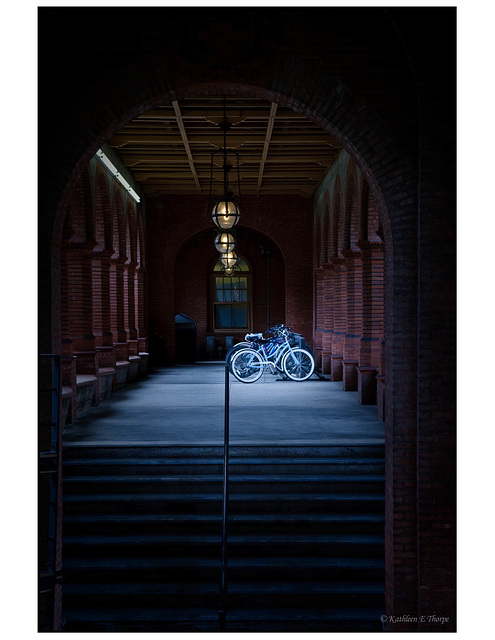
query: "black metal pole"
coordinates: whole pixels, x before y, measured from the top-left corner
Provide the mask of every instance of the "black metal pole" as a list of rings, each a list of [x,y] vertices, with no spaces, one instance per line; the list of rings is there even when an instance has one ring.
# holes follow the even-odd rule
[[[221,562],[221,576],[219,617],[220,629],[225,631],[226,615],[226,603],[228,587],[228,578],[227,574],[228,566],[227,540],[228,508],[229,487],[228,483],[229,459],[229,368],[227,360],[225,363],[225,398],[224,421],[224,448],[223,471],[223,490],[222,513],[222,539]]]
[[[270,251],[268,251],[267,254],[267,330],[271,329],[270,328]]]

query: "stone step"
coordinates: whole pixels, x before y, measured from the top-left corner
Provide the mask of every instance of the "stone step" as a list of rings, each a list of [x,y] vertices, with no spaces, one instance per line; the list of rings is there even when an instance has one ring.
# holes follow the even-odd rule
[[[159,596],[188,595],[195,593],[212,595],[218,597],[219,591],[217,582],[211,581],[204,581],[191,584],[165,582],[159,583],[145,583],[141,582],[129,583],[85,583],[73,585],[67,585],[64,589],[64,596],[77,598],[87,596],[97,598],[108,596],[114,597],[145,595]],[[278,595],[322,594],[333,595],[383,595],[383,586],[381,582],[357,582],[350,584],[338,582],[315,581],[302,580],[292,583],[281,582],[274,583],[247,581],[237,581],[229,583],[228,593],[232,596],[249,594],[254,595],[272,595],[275,589]]]
[[[137,514],[149,513],[166,514],[191,512],[192,505],[197,514],[221,513],[223,495],[207,493],[187,493],[183,494],[173,493],[156,493],[140,494],[137,501],[136,495],[125,493],[99,494],[95,493],[72,495],[66,493],[64,497],[64,509],[66,514],[83,513],[97,514],[106,513],[116,513]],[[231,495],[229,501],[230,514],[237,515],[253,513],[278,514],[290,512],[305,513],[352,513],[361,512],[382,513],[384,506],[384,493],[312,493],[309,500],[307,493],[282,493],[240,493]]]
[[[228,535],[228,544],[229,558],[244,557],[248,558],[279,557],[331,557],[336,556],[373,557],[383,553],[384,535],[358,534],[331,534],[327,535],[315,534],[260,534]],[[68,535],[64,536],[64,548],[70,555],[89,559],[104,556],[109,557],[122,558],[124,563],[126,557],[153,557],[168,556],[172,551],[180,557],[221,557],[221,535],[202,534],[156,535],[145,534],[137,535]]]
[[[115,515],[105,513],[64,516],[64,532],[68,534],[77,533],[82,529],[88,534],[125,532],[129,534],[145,531],[149,533],[176,532],[196,532],[200,530],[204,533],[220,533],[222,520],[221,514],[203,515],[193,513],[169,515],[165,514]],[[322,531],[329,533],[383,533],[384,521],[384,514],[288,514],[234,515],[229,517],[229,533],[275,532],[279,531],[316,533]]]
[[[173,474],[188,475],[195,474],[202,475],[223,473],[223,460],[216,458],[207,459],[189,458],[128,458],[124,460],[117,458],[83,458],[85,459],[69,460],[64,463],[64,477],[88,475],[148,475],[152,473],[162,475]],[[380,458],[354,458],[323,457],[315,458],[263,457],[253,458],[229,458],[229,472],[231,476],[250,473],[265,473],[295,475],[308,473],[343,474],[363,473],[384,475],[384,460]]]
[[[341,607],[333,608],[327,606],[319,608],[307,607],[303,608],[279,609],[267,608],[261,609],[237,608],[227,612],[225,631],[260,632],[313,632],[383,631],[380,617],[383,613],[383,607],[366,608],[360,607],[345,609]],[[178,608],[168,611],[159,608],[135,609],[129,608],[103,611],[84,608],[75,608],[66,611],[68,621],[64,630],[68,632],[74,631],[91,632],[168,632],[172,631],[215,632],[219,631],[218,612],[212,608],[194,608],[188,607]]]
[[[136,494],[158,492],[162,493],[179,492],[183,495],[190,492],[197,492],[199,487],[202,491],[222,494],[223,475],[150,475],[144,476],[112,476],[108,475],[94,476],[73,476],[65,479],[65,488],[73,495],[94,491],[99,492],[132,493]],[[377,475],[323,475],[305,474],[296,478],[292,475],[275,475],[271,474],[255,475],[229,475],[229,494],[233,495],[237,493],[259,491],[274,493],[279,492],[284,493],[296,490],[300,493],[321,491],[338,492],[372,492],[384,491],[384,477]]]
[[[144,443],[140,445],[126,445],[104,444],[64,443],[64,460],[95,459],[101,458],[125,460],[130,459],[175,459],[179,461],[185,458],[201,462],[211,458],[222,462],[224,452],[223,445],[155,445],[151,443]],[[310,445],[229,445],[229,455],[230,459],[241,458],[289,458],[301,460],[311,458],[346,458],[350,459],[369,458],[384,458],[384,445],[382,441],[366,444],[357,444],[349,443],[312,446]]]
[[[129,557],[124,559],[106,556],[93,558],[90,565],[85,557],[67,557],[64,561],[64,578],[66,584],[100,583],[141,582],[147,581],[151,584],[162,583],[165,577],[179,588],[181,584],[198,584],[205,581],[216,582],[218,588],[220,576],[220,559],[209,557],[192,557],[184,558],[171,555],[167,557]],[[237,581],[272,582],[288,581],[288,583],[307,582],[310,576],[312,581],[327,581],[350,585],[367,581],[384,584],[384,561],[382,557],[301,557],[288,558],[270,557],[256,557],[248,558],[236,557],[229,559],[229,584]]]
[[[362,582],[350,584],[327,581],[301,581],[292,583],[280,582],[230,581],[228,590],[229,610],[240,607],[245,600],[249,597],[249,606],[267,607],[268,603],[272,606],[291,608],[300,606],[302,602],[311,602],[311,606],[328,606],[329,602],[334,606],[383,606],[383,584],[379,582]],[[187,606],[192,600],[204,607],[210,606],[215,611],[219,603],[219,590],[217,581],[172,584],[168,582],[158,583],[87,583],[67,586],[64,590],[64,601],[66,606],[85,607],[96,609],[116,609],[120,607],[148,607],[161,606],[167,609]]]

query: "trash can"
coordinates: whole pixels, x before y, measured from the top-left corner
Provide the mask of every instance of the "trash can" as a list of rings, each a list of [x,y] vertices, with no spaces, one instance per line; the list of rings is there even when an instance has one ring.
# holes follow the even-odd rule
[[[176,340],[176,362],[186,364],[195,363],[197,358],[197,323],[191,318],[185,314],[179,314],[175,316]]]

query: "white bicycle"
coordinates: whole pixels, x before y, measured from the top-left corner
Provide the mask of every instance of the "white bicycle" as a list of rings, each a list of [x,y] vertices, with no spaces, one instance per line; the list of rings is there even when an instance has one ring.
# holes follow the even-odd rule
[[[294,381],[303,381],[309,379],[313,373],[315,368],[314,358],[308,350],[298,347],[292,347],[289,340],[290,332],[288,328],[282,325],[278,329],[275,336],[267,340],[259,339],[259,333],[251,343],[252,346],[240,348],[232,356],[229,367],[234,376],[243,383],[252,383],[257,381],[267,368],[272,374],[283,373],[290,379]]]

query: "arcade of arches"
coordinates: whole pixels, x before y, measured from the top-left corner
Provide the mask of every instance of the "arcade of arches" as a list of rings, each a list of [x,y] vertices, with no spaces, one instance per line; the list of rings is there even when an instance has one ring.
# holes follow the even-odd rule
[[[62,334],[64,423],[75,421],[117,388],[154,364],[173,364],[181,355],[175,353],[175,315],[184,313],[197,323],[196,359],[212,358],[206,346],[213,343],[216,356],[225,353],[227,333],[237,342],[249,331],[262,331],[277,323],[284,323],[303,335],[316,354],[316,365],[336,381],[343,380],[343,390],[359,391],[359,402],[378,405],[378,412],[384,418],[383,309],[384,244],[380,236],[378,214],[369,186],[347,152],[343,151],[320,185],[313,203],[297,197],[264,197],[261,209],[258,199],[245,198],[237,252],[246,257],[251,267],[248,321],[246,327],[225,329],[214,326],[212,281],[205,274],[211,272],[218,255],[213,245],[214,232],[201,206],[201,198],[182,196],[157,199],[148,204],[147,219],[150,239],[145,243],[143,209],[94,157],[75,187],[65,215],[61,251]],[[146,243],[155,275],[148,281],[151,336],[145,309]],[[190,229],[202,228],[181,244],[182,227],[175,220],[186,220]],[[269,242],[270,256],[260,251]]]
[[[449,630],[455,629],[455,408],[455,251],[454,247],[455,185],[455,11],[420,9],[405,13],[400,10],[256,9],[254,22],[198,10],[192,22],[188,13],[164,9],[135,11],[132,20],[119,21],[122,9],[88,9],[77,17],[64,8],[40,9],[40,75],[42,124],[40,135],[40,199],[39,352],[61,356],[63,399],[60,429],[153,365],[176,363],[175,316],[184,313],[197,323],[197,359],[207,359],[212,344],[218,357],[225,352],[227,335],[239,340],[246,331],[215,327],[213,279],[217,258],[212,223],[205,214],[205,193],[151,193],[120,166],[142,198],[137,203],[95,156],[127,122],[154,108],[193,96],[253,96],[301,113],[342,145],[311,198],[290,193],[244,194],[238,233],[238,252],[248,266],[248,327],[258,332],[281,321],[303,335],[315,353],[317,366],[348,390],[358,391],[359,403],[374,404],[385,425],[386,481],[386,603],[388,616],[449,616]],[[238,37],[239,49],[225,53],[207,46],[215,25],[230,21]],[[106,35],[97,44],[90,36],[93,21]],[[398,622],[388,630],[414,630]],[[415,630],[429,630],[428,623],[416,623]],[[42,365],[39,384],[48,377]],[[446,42],[436,48],[440,31]],[[418,24],[424,34],[418,43]]]

